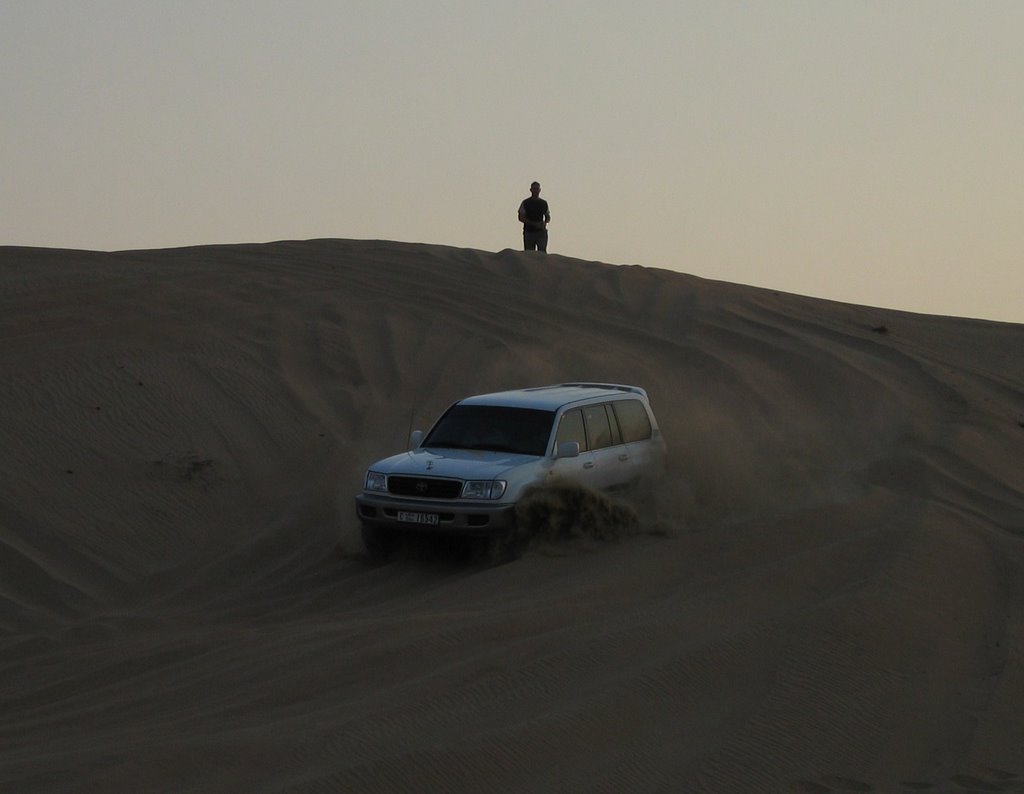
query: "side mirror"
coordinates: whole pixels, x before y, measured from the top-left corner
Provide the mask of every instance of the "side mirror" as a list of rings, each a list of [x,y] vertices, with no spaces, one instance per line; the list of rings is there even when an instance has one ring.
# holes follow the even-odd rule
[[[580,453],[580,447],[579,442],[573,441],[566,441],[558,444],[555,455],[556,459],[578,457]]]
[[[411,432],[409,443],[409,449],[415,449],[419,447],[423,439],[424,435],[423,431],[419,430],[416,430]]]

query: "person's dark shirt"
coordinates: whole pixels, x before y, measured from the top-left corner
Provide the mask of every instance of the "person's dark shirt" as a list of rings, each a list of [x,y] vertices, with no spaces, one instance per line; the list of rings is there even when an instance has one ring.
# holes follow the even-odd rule
[[[543,199],[531,196],[525,199],[521,204],[526,220],[536,223],[543,223],[549,214],[548,203]],[[524,223],[524,229],[536,229],[537,227]]]

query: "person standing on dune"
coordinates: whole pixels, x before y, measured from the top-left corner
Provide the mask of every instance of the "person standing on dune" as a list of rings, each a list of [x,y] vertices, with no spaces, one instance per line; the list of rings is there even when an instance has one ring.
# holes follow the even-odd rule
[[[548,237],[547,226],[551,219],[548,203],[544,199],[538,198],[542,187],[536,181],[531,184],[530,190],[531,196],[523,200],[519,206],[518,217],[519,221],[523,223],[523,230],[524,250],[546,253]]]

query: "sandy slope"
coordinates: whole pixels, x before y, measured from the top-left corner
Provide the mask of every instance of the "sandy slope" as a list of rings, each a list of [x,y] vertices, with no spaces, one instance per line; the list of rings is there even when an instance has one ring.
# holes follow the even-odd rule
[[[0,248],[0,791],[1024,791],[1024,327],[875,310],[726,285],[655,269],[384,242],[315,241],[109,254]],[[362,559],[351,501],[367,462],[401,447],[411,425],[424,428],[449,402],[467,393],[577,379],[635,382],[648,388],[672,454],[657,502],[643,507],[643,534],[616,542],[551,543],[497,568],[466,562],[451,548],[429,546],[381,568]]]

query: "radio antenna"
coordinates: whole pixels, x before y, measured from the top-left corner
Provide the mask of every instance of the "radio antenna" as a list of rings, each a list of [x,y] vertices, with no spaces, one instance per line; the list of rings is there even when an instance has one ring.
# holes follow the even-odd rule
[[[405,444],[408,451],[411,445],[411,438],[414,427],[414,421],[416,408],[416,404],[418,399],[418,388],[414,388],[413,394],[413,398],[410,405],[409,424],[405,439]]]

